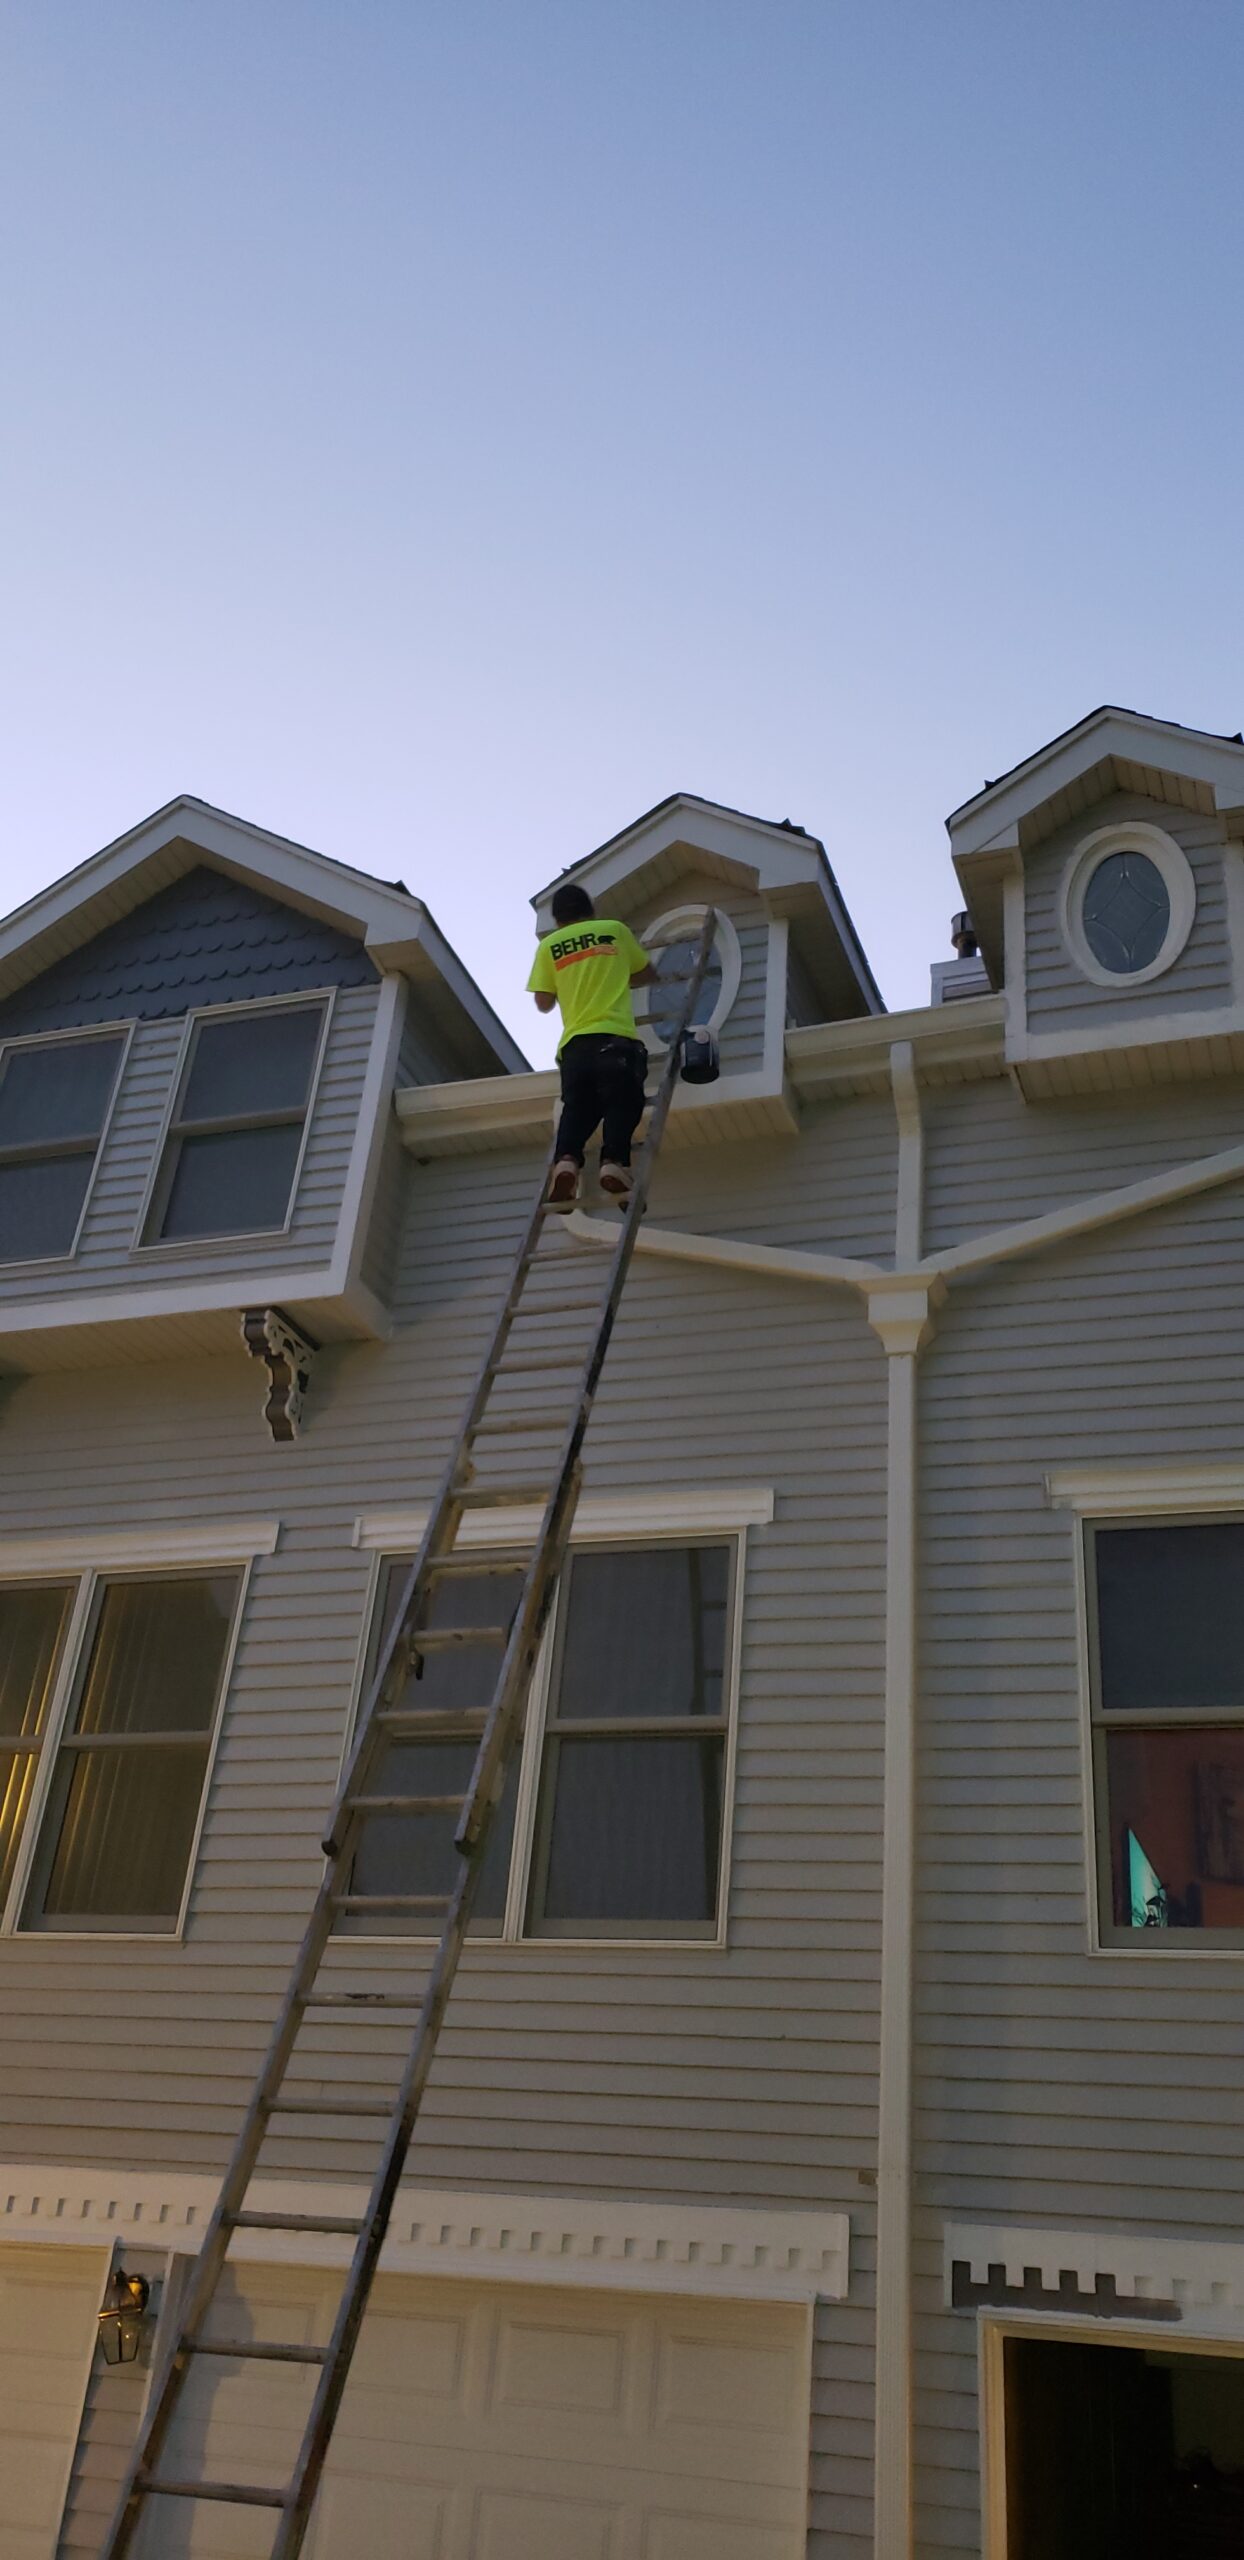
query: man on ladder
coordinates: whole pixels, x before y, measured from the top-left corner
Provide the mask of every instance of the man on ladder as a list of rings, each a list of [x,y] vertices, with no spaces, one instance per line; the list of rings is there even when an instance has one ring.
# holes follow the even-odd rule
[[[558,1053],[561,1077],[562,1109],[548,1194],[550,1205],[569,1211],[577,1202],[586,1146],[603,1121],[600,1187],[607,1196],[624,1203],[632,1190],[631,1145],[644,1108],[647,1053],[635,1025],[631,990],[657,981],[649,956],[625,923],[596,918],[592,898],[580,885],[567,884],[552,894],[553,930],[541,939],[527,986],[543,1014],[560,1006],[563,1027]]]

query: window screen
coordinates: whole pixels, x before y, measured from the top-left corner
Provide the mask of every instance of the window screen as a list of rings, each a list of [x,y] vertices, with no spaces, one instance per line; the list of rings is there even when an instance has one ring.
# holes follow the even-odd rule
[[[177,1923],[196,1829],[238,1588],[238,1576],[221,1574],[103,1583],[70,1714],[60,1744],[26,1902],[24,1926],[49,1930],[168,1931]]]
[[[528,1926],[552,1934],[644,1936],[711,1935],[716,1932],[721,1868],[726,1754],[726,1656],[733,1550],[727,1545],[688,1545],[575,1554],[564,1579],[552,1689],[541,1767]]]
[[[1244,1521],[1097,1528],[1091,1535],[1091,1586],[1094,1603],[1093,1724],[1100,1846],[1103,1932],[1116,1942],[1134,1943],[1137,1930],[1237,1932],[1244,1944]]]
[[[503,1658],[498,1644],[463,1645],[426,1655],[421,1679],[409,1678],[399,1703],[429,1718],[429,1735],[388,1743],[368,1781],[368,1794],[466,1796],[478,1745],[435,1732],[435,1713],[489,1705]],[[454,1844],[457,1810],[427,1814],[377,1814],[366,1819],[348,1890],[360,1894],[450,1894],[459,1870]],[[522,1573],[499,1565],[498,1570],[443,1583],[434,1591],[427,1626],[507,1627],[522,1594]],[[493,1822],[477,1891],[471,1927],[495,1935],[504,1917],[513,1837],[519,1759],[514,1755],[504,1795]],[[389,1633],[411,1570],[410,1557],[388,1558],[382,1566],[378,1605],[368,1657],[367,1684],[370,1688],[384,1637]],[[438,1935],[437,1916],[346,1914],[339,1926],[356,1934]]]
[[[325,1013],[323,1003],[268,1010],[224,1012],[201,1019],[194,1028],[153,1199],[145,1240],[176,1241],[281,1228],[288,1217]]]
[[[25,1587],[0,1586],[0,1911],[7,1900],[46,1735],[47,1715],[74,1586],[45,1584]]]
[[[68,1255],[74,1246],[124,1046],[123,1033],[12,1045],[0,1058],[0,1263]]]

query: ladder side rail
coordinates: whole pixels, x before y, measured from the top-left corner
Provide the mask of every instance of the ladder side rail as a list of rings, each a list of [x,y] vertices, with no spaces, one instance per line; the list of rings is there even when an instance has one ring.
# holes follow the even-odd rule
[[[333,1927],[339,1879],[355,1852],[359,1823],[345,1814],[346,1800],[365,1782],[384,1734],[375,1710],[404,1684],[409,1655],[408,1626],[416,1610],[427,1563],[452,1545],[461,1513],[453,1498],[462,1453],[487,1403],[496,1364],[512,1326],[518,1298],[541,1232],[546,1187],[555,1152],[551,1143],[540,1188],[512,1263],[504,1304],[475,1378],[463,1429],[446,1464],[421,1545],[369,1691],[324,1845],[330,1860],[300,1944],[292,1974],[201,2245],[180,2318],[153,2383],[146,2416],[119,2494],[101,2560],[128,2560],[144,2500],[187,2376],[196,2337],[220,2283],[237,2212],[241,2209],[305,2015],[306,1996],[317,1977]]]
[[[680,1051],[709,958],[717,921],[714,909],[706,913],[680,1014],[651,1112],[637,1176],[611,1262],[597,1329],[585,1363],[540,1534],[541,1545],[556,1535],[566,1489],[576,1477],[598,1385],[636,1245],[655,1166],[678,1079]],[[497,1691],[497,1702],[480,1742],[466,1806],[457,1834],[457,1844],[465,1855],[477,1851],[499,1787],[499,1764],[512,1739],[505,1722],[506,1677],[519,1635],[517,1624]],[[563,1546],[568,1542],[573,1513],[566,1519]],[[525,1646],[530,1629],[523,1626],[522,1641]]]
[[[497,1367],[504,1351],[544,1222],[545,1197],[555,1155],[555,1140],[549,1149],[538,1193],[512,1264],[502,1309],[478,1367],[464,1421],[446,1462],[418,1551],[412,1562],[389,1634],[385,1639],[361,1709],[351,1752],[342,1774],[323,1844],[326,1855],[339,1855],[347,1803],[369,1776],[383,1732],[376,1711],[394,1700],[404,1684],[411,1654],[417,1649],[411,1640],[428,1565],[453,1548],[462,1510],[455,1497],[461,1488],[463,1456],[468,1455],[492,1391]]]
[[[517,1739],[540,1643],[569,1542],[582,1479],[581,1451],[678,1077],[680,1049],[712,946],[717,916],[708,910],[680,1015],[653,1107],[639,1171],[612,1260],[598,1328],[588,1355],[518,1615],[513,1626],[489,1722],[478,1752],[466,1814],[457,1836],[464,1865],[431,1970],[385,2149],[308,2418],[291,2488],[291,2500],[273,2544],[272,2560],[299,2560],[334,2427],[435,2055],[504,1774]]]

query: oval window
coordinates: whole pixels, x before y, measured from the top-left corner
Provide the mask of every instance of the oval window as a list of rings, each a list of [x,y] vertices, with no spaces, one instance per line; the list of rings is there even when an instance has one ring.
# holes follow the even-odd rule
[[[662,1045],[668,1045],[677,1028],[687,983],[696,955],[699,940],[690,938],[671,941],[650,952],[658,983],[652,990],[649,1017],[652,1030]],[[715,939],[690,1017],[695,1024],[710,1022],[718,1008],[723,986],[723,967],[719,944]]]
[[[1083,892],[1080,922],[1085,943],[1100,967],[1112,975],[1129,976],[1151,967],[1163,949],[1171,925],[1171,902],[1168,887],[1155,861],[1137,849],[1107,853],[1093,870]]]

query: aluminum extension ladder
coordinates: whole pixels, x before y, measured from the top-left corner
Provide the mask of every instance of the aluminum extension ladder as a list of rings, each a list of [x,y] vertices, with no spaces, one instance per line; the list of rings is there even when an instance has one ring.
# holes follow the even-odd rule
[[[547,1169],[525,1228],[502,1307],[389,1635],[384,1641],[324,1844],[326,1870],[271,2039],[147,2410],[100,2560],[128,2560],[149,2500],[200,2500],[271,2509],[278,2519],[270,2560],[296,2560],[301,2553],[356,2344],[423,2099],[465,1936],[493,1816],[522,1730],[527,1692],[572,1528],[581,1482],[583,1445],[678,1076],[681,1045],[711,952],[715,917],[710,909],[684,984],[686,988],[587,1352],[572,1392],[552,1484],[485,1482],[477,1471],[477,1444],[492,1433],[553,1431],[557,1423],[488,1419],[494,1390],[517,1376],[569,1367],[574,1353],[545,1350],[506,1358],[530,1278],[551,1267],[538,1251],[548,1216]],[[442,1913],[442,1927],[399,2085],[393,2099],[286,2095],[286,2082],[308,2012],[345,2006],[341,1995],[314,1988],[339,1913],[409,1915]],[[156,2469],[188,2372],[197,2356],[306,2365],[318,2375],[293,2473],[284,2487],[164,2476]],[[235,2232],[347,2235],[355,2244],[329,2341],[322,2347],[220,2339],[204,2333]],[[246,2198],[269,2127],[282,2113],[304,2118],[381,2117],[387,2124],[366,2210],[360,2218],[246,2210]],[[498,1570],[496,1555],[455,1546],[466,1513],[537,1501],[544,1507],[509,1626],[431,1630],[423,1622],[442,1583]],[[446,1895],[353,1893],[351,1871],[368,1815],[449,1812],[457,1812],[457,1881]],[[392,1795],[368,1790],[389,1740],[418,1738],[421,1728],[440,1739],[478,1739],[478,1752],[466,1795]],[[486,1708],[419,1711],[399,1703],[425,1655],[456,1643],[502,1648],[495,1693]],[[537,1294],[528,1312],[540,1318],[587,1311]],[[373,2018],[382,2003],[370,1999],[358,2014]],[[412,2006],[410,1994],[397,1994],[392,2006]]]

